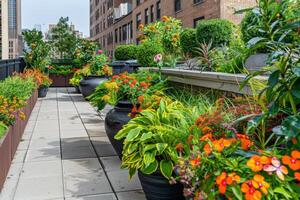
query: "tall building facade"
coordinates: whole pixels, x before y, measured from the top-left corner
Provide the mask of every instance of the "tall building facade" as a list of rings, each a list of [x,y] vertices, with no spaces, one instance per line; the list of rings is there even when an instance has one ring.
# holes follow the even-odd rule
[[[92,40],[97,41],[112,56],[116,46],[123,44],[137,43],[138,28],[139,24],[147,24],[159,20],[163,15],[175,17],[181,20],[183,27],[195,27],[200,20],[216,18],[227,19],[237,24],[242,20],[243,15],[235,15],[234,12],[241,9],[251,7],[256,4],[256,0],[90,0],[90,36]]]
[[[9,44],[8,37],[8,0],[1,0],[0,3],[0,60],[4,59],[8,59],[9,55],[8,54],[9,50],[8,49]]]
[[[23,49],[22,45],[21,26],[21,0],[8,0],[8,27],[9,47],[9,59],[11,59],[19,57],[22,53],[22,49]]]

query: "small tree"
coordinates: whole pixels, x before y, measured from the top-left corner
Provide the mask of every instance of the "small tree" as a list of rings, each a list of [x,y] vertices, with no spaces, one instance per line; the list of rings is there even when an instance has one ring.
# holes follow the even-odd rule
[[[55,52],[57,52],[60,59],[68,58],[72,58],[73,52],[75,51],[76,47],[77,40],[76,36],[68,23],[69,19],[68,17],[64,18],[62,16],[56,26],[51,30],[50,35],[50,40]]]
[[[35,29],[31,30],[30,30],[23,32],[23,36],[26,43],[27,47],[24,51],[25,55],[25,59],[26,65],[29,68],[34,68],[38,69],[44,72],[46,67],[49,63],[49,59],[50,45],[43,40],[43,36],[42,32],[38,31]]]

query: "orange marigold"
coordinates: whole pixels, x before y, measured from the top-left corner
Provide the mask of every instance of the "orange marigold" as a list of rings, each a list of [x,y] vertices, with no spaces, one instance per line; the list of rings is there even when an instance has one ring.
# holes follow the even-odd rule
[[[300,152],[296,150],[294,151],[292,151],[291,156],[286,156],[288,155],[283,156],[282,159],[283,164],[288,165],[292,170],[296,171],[300,169]]]
[[[265,156],[261,156],[261,157],[257,155],[255,155],[251,157],[250,160],[247,161],[247,166],[250,167],[252,171],[257,172],[261,171],[263,169],[264,165],[269,164],[270,162],[270,158],[269,158]]]

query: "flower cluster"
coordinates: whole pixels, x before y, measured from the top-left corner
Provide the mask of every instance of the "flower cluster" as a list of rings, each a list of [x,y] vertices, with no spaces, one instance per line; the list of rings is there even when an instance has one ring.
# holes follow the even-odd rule
[[[26,116],[25,115],[21,110],[25,105],[25,103],[24,101],[19,99],[16,97],[15,97],[11,100],[8,99],[3,97],[4,96],[0,96],[0,121],[6,125],[9,126],[13,124],[17,116],[18,116],[23,120],[24,120]]]
[[[14,74],[17,75],[24,79],[31,78],[33,78],[35,81],[38,87],[48,87],[52,84],[52,80],[49,77],[49,76],[41,72],[40,70],[36,69],[27,69],[22,73],[18,74]]]

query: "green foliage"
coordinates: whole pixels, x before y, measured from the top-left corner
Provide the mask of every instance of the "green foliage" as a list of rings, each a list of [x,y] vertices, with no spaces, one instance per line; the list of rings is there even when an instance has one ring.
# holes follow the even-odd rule
[[[26,100],[31,96],[33,91],[36,87],[36,85],[35,81],[31,78],[25,79],[25,80],[17,76],[13,76],[15,77],[10,77],[5,79],[5,80],[0,82],[0,96],[4,96],[3,97],[11,100],[15,97],[17,97],[17,98],[25,101]]]
[[[211,40],[212,42],[212,46],[214,47],[218,47],[224,45],[228,45],[229,43],[233,38],[234,25],[230,21],[222,19],[211,19],[209,20],[203,20],[198,23],[197,28],[197,38],[198,42],[203,43],[204,41],[207,45]]]
[[[43,33],[34,29],[23,32],[23,36],[27,46],[28,46],[28,50],[25,50],[25,61],[28,68],[33,68],[38,69],[44,72],[46,67],[49,63],[49,59],[50,45],[43,40]]]
[[[137,58],[137,56],[138,46],[134,45],[121,45],[117,46],[117,47],[115,51],[115,59],[118,60],[136,60]]]
[[[188,57],[194,57],[196,56],[195,49],[197,47],[196,36],[196,29],[188,28],[186,29],[184,29],[180,36],[180,40],[181,48],[184,54]]]
[[[55,55],[53,56],[57,56],[62,59],[63,58],[72,58],[76,48],[77,40],[77,39],[69,24],[68,23],[69,19],[68,17],[64,18],[62,16],[56,26],[51,30],[50,35],[50,41],[53,47],[54,52],[55,50]]]
[[[69,65],[62,65],[58,66],[50,66],[49,68],[49,72],[50,74],[63,75],[63,76],[67,75],[72,74],[74,70],[73,66]]]
[[[0,140],[2,138],[5,133],[6,133],[7,129],[6,125],[4,125],[0,120]]]
[[[186,141],[190,133],[187,131],[194,123],[196,113],[195,110],[186,107],[182,104],[178,102],[173,102],[169,104],[161,100],[160,107],[156,110],[151,109],[145,110],[138,116],[130,121],[115,137],[117,139],[125,139],[123,150],[122,167],[129,169],[131,178],[137,170],[149,175],[159,169],[164,176],[169,179],[171,177],[173,170],[174,162],[177,162],[178,154],[175,147],[180,141]]]
[[[95,55],[98,48],[99,48],[96,42],[90,41],[86,39],[77,39],[77,43],[76,46],[74,64],[75,64],[77,68],[81,68],[90,62]]]
[[[254,16],[256,16],[254,12],[248,11],[245,15],[245,16],[242,21],[240,25],[241,26],[242,38],[245,43],[246,43],[251,39],[254,37],[263,36],[263,33],[259,32],[258,28],[254,25],[259,23],[259,19]]]
[[[139,64],[144,67],[157,67],[157,63],[153,60],[155,56],[163,51],[163,47],[159,44],[152,43],[151,41],[147,41],[142,44],[138,46],[137,59]]]

